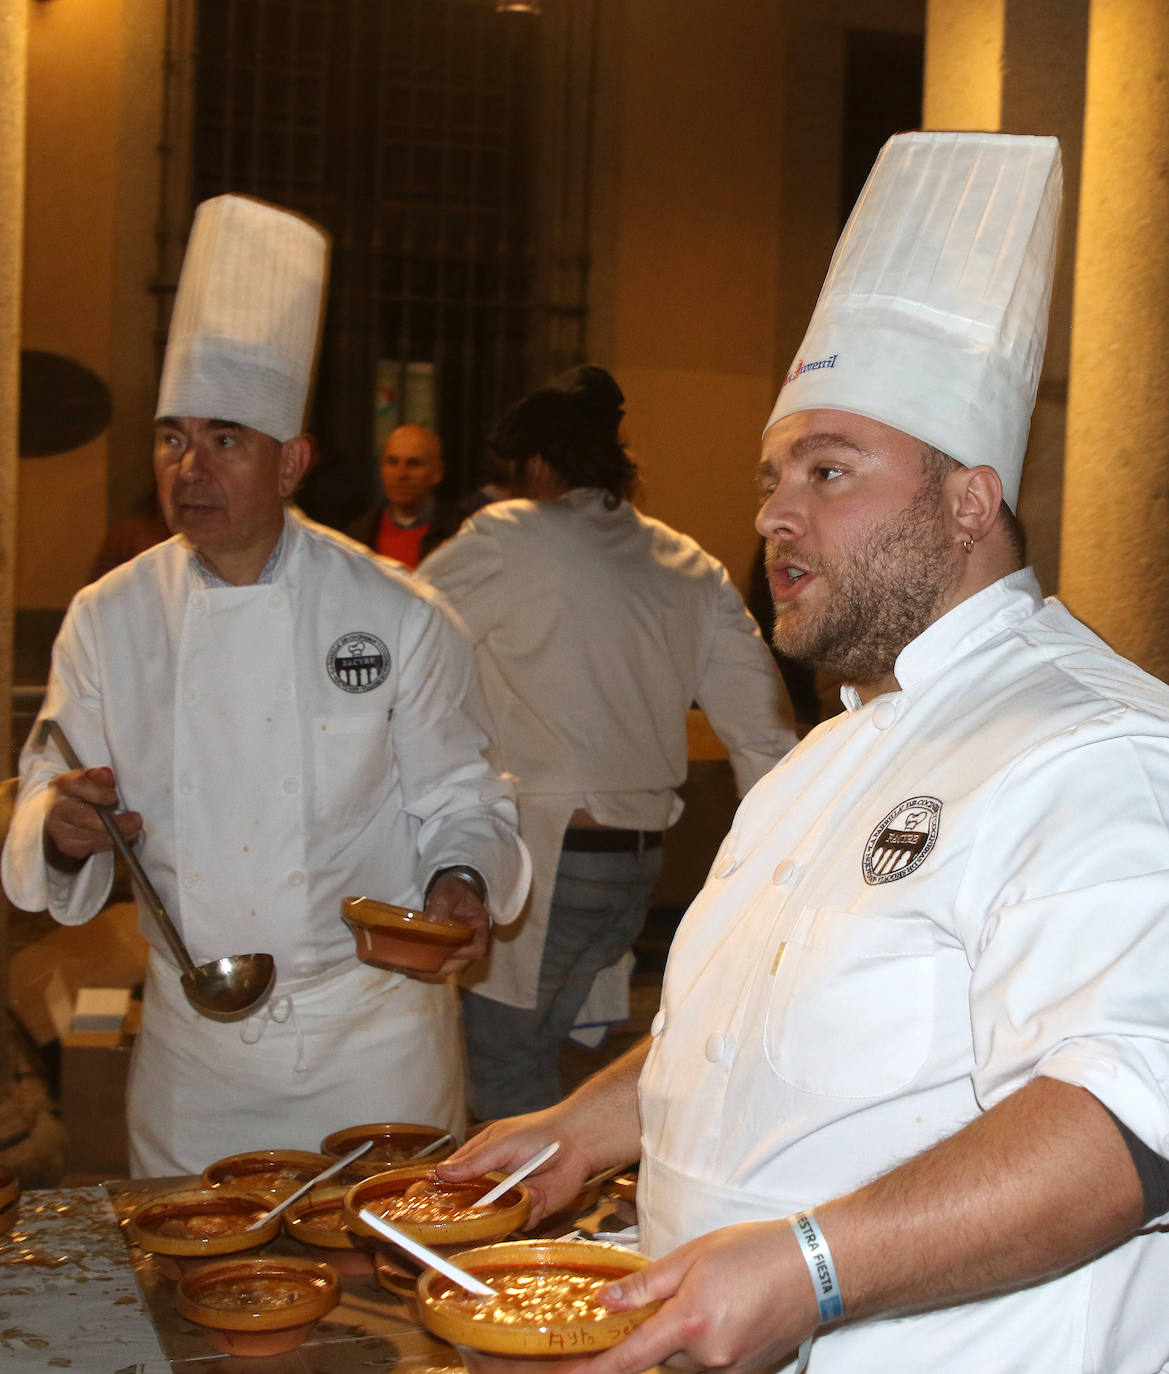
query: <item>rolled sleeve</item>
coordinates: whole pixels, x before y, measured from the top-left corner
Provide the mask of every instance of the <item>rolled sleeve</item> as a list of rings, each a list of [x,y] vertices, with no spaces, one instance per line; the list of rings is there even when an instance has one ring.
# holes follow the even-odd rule
[[[518,836],[514,784],[493,766],[491,732],[475,670],[472,648],[439,598],[432,593],[418,602],[402,640],[401,687],[393,718],[394,751],[400,767],[405,808],[419,821],[419,870],[423,884],[441,868],[462,864],[475,868],[485,879],[493,919],[504,924],[518,916],[531,878],[527,852]]]
[[[982,1107],[992,1106],[1039,1074],[1087,1088],[1154,1151],[1169,1153],[1169,1002],[1164,974],[1169,965],[1169,835],[1160,801],[1169,796],[1169,741],[1126,738],[1077,747],[1063,763],[1044,766],[1010,788],[1010,810],[998,813],[998,848],[1013,867],[970,949],[973,956],[971,1007],[976,1062],[975,1089]],[[991,863],[984,846],[970,862]],[[1027,807],[1031,824],[1011,826]]]
[[[110,766],[109,748],[101,722],[100,695],[95,673],[83,597],[79,597],[70,609],[54,647],[51,674],[44,705],[21,754],[19,791],[3,854],[2,879],[6,894],[18,908],[33,911],[47,910],[61,924],[83,924],[102,908],[113,885],[114,865],[112,853],[97,854],[88,859],[75,874],[56,871],[45,861],[43,845],[44,822],[51,798],[49,783],[67,767],[54,745],[38,745],[41,720],[57,719],[87,767]]]

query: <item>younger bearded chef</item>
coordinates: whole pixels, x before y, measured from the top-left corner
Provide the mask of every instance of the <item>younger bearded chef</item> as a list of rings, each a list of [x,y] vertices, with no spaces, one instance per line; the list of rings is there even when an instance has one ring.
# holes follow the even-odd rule
[[[1146,1374],[1169,1367],[1169,1236],[1141,1225],[1169,1210],[1169,1008],[1163,982],[1169,959],[1169,690],[1117,656],[1055,601],[1044,603],[1021,557],[1013,511],[1045,335],[1061,178],[1055,140],[969,134],[895,137],[882,153],[838,248],[810,328],[765,431],[759,530],[767,540],[780,648],[844,679],[844,712],[811,734],[749,794],[674,945],[651,1041],[554,1110],[497,1127],[442,1170],[451,1178],[527,1156],[537,1140],[560,1139],[559,1162],[528,1179],[554,1210],[587,1174],[640,1153],[640,1246],[659,1262],[609,1295],[619,1309],[662,1298],[662,1309],[614,1350],[588,1362],[593,1374],[631,1374],[662,1362],[680,1368],[773,1369],[797,1352],[812,1374],[896,1370],[901,1374]]]
[[[313,370],[328,244],[317,226],[262,202],[226,195],[199,207],[180,282],[158,403],[154,458],[163,511],[176,536],[83,590],[74,600],[58,637],[43,717],[58,720],[88,769],[69,772],[55,749],[30,742],[22,756],[20,793],[3,860],[3,882],[12,901],[74,925],[94,916],[110,891],[113,856],[92,804],[134,806],[118,817],[198,963],[235,952],[266,951],[276,956],[277,982],[269,1001],[241,1023],[211,1021],[190,1007],[154,923],[142,918],[153,951],[127,1101],[134,1175],[194,1173],[218,1156],[259,1146],[315,1149],[330,1130],[364,1120],[414,1120],[460,1129],[464,1111],[454,989],[359,964],[339,911],[343,896],[365,894],[466,919],[476,932],[443,969],[453,973],[486,951],[490,917],[514,919],[529,883],[511,787],[490,767],[471,650],[435,597],[287,505],[310,463],[310,443],[300,432]]]

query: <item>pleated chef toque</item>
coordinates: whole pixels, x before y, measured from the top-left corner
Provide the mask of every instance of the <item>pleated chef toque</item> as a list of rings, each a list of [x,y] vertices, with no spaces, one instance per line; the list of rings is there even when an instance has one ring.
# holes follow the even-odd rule
[[[968,466],[987,464],[1000,474],[1006,502],[1015,510],[1024,454],[1043,359],[1055,256],[1062,181],[1059,147],[1056,138],[970,133],[909,133],[892,137],[881,151],[838,244],[807,333],[780,392],[767,426],[796,411],[825,408],[860,414],[917,437]]]
[[[311,221],[267,203],[238,195],[225,195],[203,202],[197,209],[179,281],[162,374],[156,416],[185,416],[222,419],[244,424],[283,442],[301,433],[314,372],[327,274],[329,243],[327,234]]]

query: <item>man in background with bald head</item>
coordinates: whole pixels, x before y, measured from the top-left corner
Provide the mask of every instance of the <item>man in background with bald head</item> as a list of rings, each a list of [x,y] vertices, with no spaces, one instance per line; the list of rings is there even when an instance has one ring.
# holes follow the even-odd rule
[[[392,558],[410,568],[415,568],[423,556],[454,532],[454,523],[449,514],[438,505],[436,491],[444,475],[441,440],[433,430],[421,425],[405,424],[394,429],[387,439],[380,462],[380,477],[386,500],[383,505],[365,514],[349,528],[348,533],[378,553]]]

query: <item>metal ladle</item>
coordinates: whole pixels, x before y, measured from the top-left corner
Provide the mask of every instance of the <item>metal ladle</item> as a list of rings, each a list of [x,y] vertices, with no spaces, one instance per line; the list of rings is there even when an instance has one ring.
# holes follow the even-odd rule
[[[129,844],[115,822],[111,807],[93,805],[116,850],[126,862],[141,896],[183,970],[181,980],[183,991],[196,1010],[212,1019],[230,1021],[248,1015],[262,1004],[270,992],[275,980],[275,964],[271,954],[257,953],[229,956],[195,965],[161,900]],[[71,769],[85,769],[59,724],[53,720],[44,720],[38,736],[38,746],[42,747],[51,736]]]

